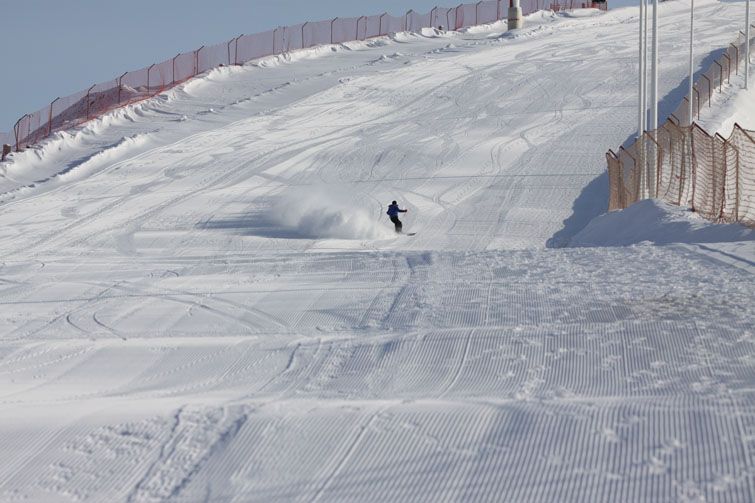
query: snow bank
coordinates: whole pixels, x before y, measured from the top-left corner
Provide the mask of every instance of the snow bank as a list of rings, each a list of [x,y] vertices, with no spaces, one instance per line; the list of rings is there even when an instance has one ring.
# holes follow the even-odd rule
[[[308,187],[304,189],[289,191],[282,195],[271,208],[266,220],[272,225],[283,229],[287,235],[300,238],[311,239],[329,238],[334,239],[382,239],[396,237],[391,228],[376,218],[375,213],[366,210],[363,203],[349,197],[346,192],[335,192],[332,186],[326,187]]]
[[[660,201],[651,199],[641,201],[624,210],[608,213],[596,218],[571,239],[570,246],[577,247],[606,246],[624,246],[647,241],[657,244],[747,241],[755,241],[755,230],[736,224],[716,224],[705,220],[685,208],[669,205]]]

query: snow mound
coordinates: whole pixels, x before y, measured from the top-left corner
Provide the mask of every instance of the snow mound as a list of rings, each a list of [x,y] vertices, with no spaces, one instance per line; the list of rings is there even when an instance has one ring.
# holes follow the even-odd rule
[[[750,229],[738,224],[714,224],[685,208],[670,205],[657,200],[650,199],[641,201],[624,210],[608,213],[595,218],[581,231],[572,238],[569,246],[578,247],[611,246],[625,246],[643,242],[651,242],[657,244],[684,243],[703,243],[745,241],[755,241],[755,229]]]
[[[385,223],[380,223],[375,217],[375,212],[366,210],[364,205],[355,199],[347,198],[346,193],[320,188],[307,187],[306,189],[288,191],[273,205],[267,218],[267,222],[283,230],[284,234],[291,237],[309,239],[384,239],[396,236]]]

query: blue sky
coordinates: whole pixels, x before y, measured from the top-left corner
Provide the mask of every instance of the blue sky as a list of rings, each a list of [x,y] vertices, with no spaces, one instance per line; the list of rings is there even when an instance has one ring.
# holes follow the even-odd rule
[[[22,114],[39,110],[57,96],[66,96],[87,88],[93,84],[114,78],[126,71],[142,68],[189,50],[231,39],[242,33],[254,33],[278,26],[332,18],[376,14],[383,12],[399,15],[410,9],[428,13],[439,0],[130,0],[126,3],[109,0],[0,0],[0,54],[2,58],[0,85],[0,131],[9,131]],[[458,0],[439,4],[452,7]]]

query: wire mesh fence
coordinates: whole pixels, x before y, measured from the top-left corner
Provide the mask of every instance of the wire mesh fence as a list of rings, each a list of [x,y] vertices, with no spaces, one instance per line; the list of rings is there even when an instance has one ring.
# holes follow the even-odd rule
[[[74,127],[114,109],[152,97],[197,75],[213,68],[226,65],[240,65],[252,60],[318,45],[358,41],[405,31],[420,32],[424,27],[456,30],[475,25],[490,23],[503,19],[507,16],[508,0],[483,0],[476,3],[460,5],[452,8],[435,7],[426,15],[409,10],[403,17],[384,14],[303,23],[249,35],[241,35],[226,42],[179,54],[173,58],[138,70],[127,72],[115,79],[101,83],[67,97],[57,98],[43,109],[22,116],[15,124],[12,133],[0,133],[0,142],[14,145],[17,151],[40,141],[54,132]],[[573,0],[522,0],[522,10],[524,15],[548,8],[555,11],[589,7],[607,10],[607,2],[577,2]]]
[[[636,141],[626,148],[622,147],[616,152],[609,150],[606,155],[609,179],[609,211],[623,209],[644,198],[657,198],[675,205],[687,206],[709,220],[720,222],[738,222],[755,227],[755,131],[747,131],[736,123],[728,140],[719,134],[711,135],[693,121],[700,116],[701,108],[710,107],[712,98],[733,75],[737,74],[745,53],[745,38],[740,31],[735,42],[730,43],[693,85],[693,97],[685,96],[673,114],[657,130],[644,132]],[[689,110],[690,98],[693,106],[691,118]]]

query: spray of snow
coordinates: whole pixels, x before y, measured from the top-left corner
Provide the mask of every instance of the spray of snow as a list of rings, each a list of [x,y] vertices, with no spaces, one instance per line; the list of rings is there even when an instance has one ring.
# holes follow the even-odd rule
[[[354,196],[349,196],[347,192],[335,192],[332,187],[315,187],[288,191],[282,194],[271,208],[268,218],[269,223],[283,229],[289,234],[297,237],[315,239],[329,238],[334,239],[384,239],[394,237],[391,227],[379,219],[378,205],[374,204],[365,209],[364,202],[360,204]]]

